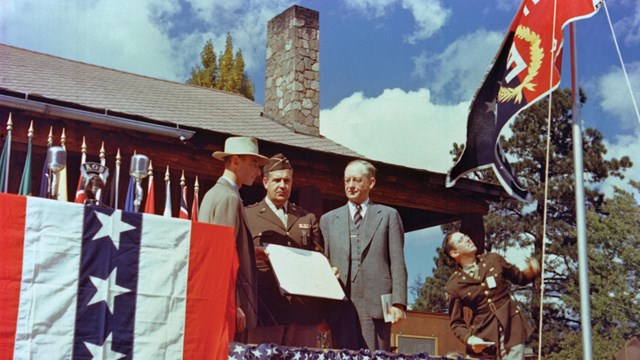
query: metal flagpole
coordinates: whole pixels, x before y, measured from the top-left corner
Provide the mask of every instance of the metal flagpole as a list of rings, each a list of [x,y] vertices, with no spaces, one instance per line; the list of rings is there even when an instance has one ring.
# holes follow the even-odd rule
[[[571,67],[572,96],[573,102],[572,115],[573,125],[572,123],[575,182],[576,221],[577,231],[578,261],[580,292],[581,316],[581,325],[583,344],[583,359],[592,360],[591,327],[588,273],[588,263],[586,229],[583,171],[583,153],[582,130],[582,121],[580,112],[579,95],[579,90],[577,86],[576,51],[575,23],[570,23]]]

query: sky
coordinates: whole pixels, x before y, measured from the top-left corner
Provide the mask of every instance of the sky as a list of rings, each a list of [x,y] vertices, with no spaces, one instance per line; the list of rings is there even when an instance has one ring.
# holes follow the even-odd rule
[[[233,36],[234,49],[242,49],[247,71],[256,86],[256,102],[263,103],[267,21],[294,4],[320,11],[320,48],[321,134],[374,160],[445,173],[452,167],[451,149],[453,142],[464,143],[469,105],[496,53],[520,4],[518,0],[304,0],[298,2],[278,0],[54,0],[4,0],[0,5],[0,43],[128,72],[185,83],[192,67],[199,62],[199,54],[206,40],[212,39],[216,53],[223,51],[227,32]],[[577,21],[578,84],[587,92],[588,100],[582,111],[584,126],[594,128],[603,133],[609,156],[618,158],[628,154],[637,165],[628,172],[625,181],[612,180],[600,186],[609,195],[615,185],[627,189],[626,180],[640,180],[640,123],[630,93],[640,102],[640,3],[636,0],[608,0],[606,12],[603,7],[593,17]],[[440,229],[433,228],[407,234],[405,249],[410,284],[431,274],[435,252],[443,237]],[[570,87],[568,50],[566,51],[561,87]],[[630,84],[625,79],[621,58]],[[568,29],[564,37],[568,48]]]

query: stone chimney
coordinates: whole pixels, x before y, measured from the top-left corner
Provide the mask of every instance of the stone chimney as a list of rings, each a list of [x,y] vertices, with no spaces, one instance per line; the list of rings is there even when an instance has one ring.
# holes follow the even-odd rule
[[[319,15],[317,11],[294,5],[272,19],[268,23],[266,58],[266,73],[264,97],[264,115],[291,127],[297,132],[318,136],[319,130]]]

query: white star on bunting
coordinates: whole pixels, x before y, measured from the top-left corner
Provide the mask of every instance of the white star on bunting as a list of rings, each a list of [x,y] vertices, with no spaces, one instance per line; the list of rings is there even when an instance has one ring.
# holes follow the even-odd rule
[[[106,340],[102,345],[98,345],[88,342],[84,342],[84,343],[88,350],[91,354],[93,359],[102,359],[106,360],[111,359],[121,359],[127,355],[111,350],[112,334],[110,333]]]
[[[117,268],[115,268],[109,275],[107,279],[102,279],[94,276],[90,276],[91,281],[97,290],[96,295],[95,293],[88,304],[89,305],[103,301],[105,301],[110,312],[113,314],[113,312],[115,297],[122,294],[130,292],[131,290],[120,286],[116,284]]]
[[[108,215],[97,211],[95,213],[98,220],[102,225],[98,231],[94,236],[92,240],[96,240],[106,236],[110,237],[115,247],[119,250],[120,238],[121,233],[135,229],[136,227],[122,221],[121,219],[114,215],[123,213],[117,211],[112,213],[112,215]]]

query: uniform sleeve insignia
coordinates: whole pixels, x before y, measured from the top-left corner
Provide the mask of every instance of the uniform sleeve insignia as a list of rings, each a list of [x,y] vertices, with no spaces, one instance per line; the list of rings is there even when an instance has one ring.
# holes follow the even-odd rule
[[[311,224],[307,224],[301,223],[303,224],[299,224],[298,227],[300,229],[311,229]]]

